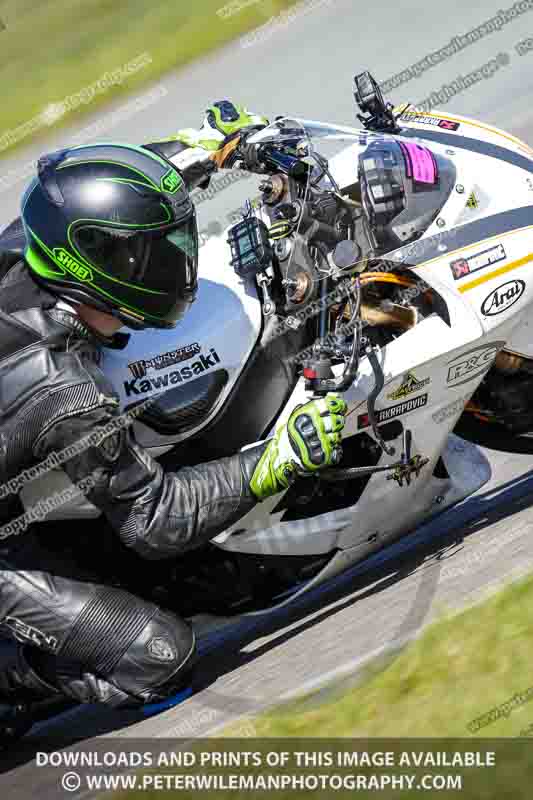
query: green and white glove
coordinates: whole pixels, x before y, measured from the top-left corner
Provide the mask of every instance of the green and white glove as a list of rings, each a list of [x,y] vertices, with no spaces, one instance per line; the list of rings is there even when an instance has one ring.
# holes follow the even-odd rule
[[[330,393],[324,398],[314,400],[296,408],[292,413],[287,423],[278,428],[274,436],[268,443],[254,471],[250,484],[251,491],[258,500],[262,500],[287,488],[300,475],[310,475],[321,469],[337,464],[342,457],[341,432],[345,423],[346,403],[338,394]]]
[[[264,127],[269,124],[269,120],[265,117],[252,113],[242,106],[235,104],[227,100],[214,102],[206,111],[206,116],[204,120],[203,127],[210,130],[215,130],[226,138],[249,128],[259,128]]]
[[[267,126],[269,122],[267,118],[250,112],[242,106],[224,100],[213,103],[207,110],[202,126],[199,130],[193,129],[185,129],[178,131],[174,139],[193,148],[201,148],[213,153],[225,149],[228,139],[234,139],[235,135],[248,129],[252,130]],[[235,141],[233,149],[239,142]]]

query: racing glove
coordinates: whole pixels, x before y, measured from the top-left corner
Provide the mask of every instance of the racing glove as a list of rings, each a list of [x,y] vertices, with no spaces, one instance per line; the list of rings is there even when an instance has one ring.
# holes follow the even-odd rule
[[[342,457],[341,434],[345,422],[344,418],[347,408],[345,401],[337,394],[331,393],[325,397],[297,407],[292,413],[287,423],[278,427],[274,436],[268,443],[253,473],[250,485],[251,490],[256,499],[262,500],[287,488],[299,476],[310,475],[321,469],[337,464]]]
[[[212,173],[219,167],[230,168],[239,160],[239,146],[246,135],[268,125],[268,119],[250,112],[243,107],[225,100],[214,103],[207,110],[201,129],[183,129],[168,138],[145,144],[142,146],[173,161],[191,191],[193,188],[207,189]]]
[[[207,110],[202,126],[199,130],[193,129],[184,129],[179,131],[174,139],[192,148],[201,148],[209,152],[211,160],[215,161],[218,167],[224,167],[230,155],[235,151],[244,133],[253,131],[270,124],[267,118],[250,112],[242,106],[234,104],[227,100],[214,102]]]

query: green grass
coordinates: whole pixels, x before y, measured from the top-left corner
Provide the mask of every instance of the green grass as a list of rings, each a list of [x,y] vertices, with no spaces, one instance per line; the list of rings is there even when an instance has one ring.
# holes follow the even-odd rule
[[[318,693],[274,710],[252,721],[258,737],[326,737],[330,736],[383,737],[517,737],[530,726],[533,732],[533,690],[529,701],[511,710],[508,714],[473,734],[467,727],[469,722],[533,686],[533,576],[507,587],[488,600],[457,615],[446,617],[430,626],[427,631],[387,665],[375,664],[361,681],[347,691],[345,686],[331,687],[329,693]]]
[[[292,4],[295,0],[261,0],[222,20],[216,13],[229,0],[196,0],[188,4],[180,0],[153,0],[45,0],[41,4],[30,0],[3,0],[0,4],[0,18],[5,26],[0,32],[0,80],[4,93],[0,136],[39,115],[49,104],[57,103],[97,81],[104,73],[114,71],[146,51],[153,60],[122,83],[96,95],[92,102],[64,115],[56,124],[70,122],[77,115],[93,111],[100,105],[153,81],[169,71],[178,68],[262,24]],[[169,123],[176,128],[180,124],[179,107],[169,110]],[[215,98],[199,98],[199,115],[206,100]],[[0,157],[12,150],[12,146],[1,150]],[[17,146],[28,144],[30,137],[25,137]],[[41,135],[50,128],[45,127],[35,134]]]
[[[533,795],[533,763],[529,738],[533,733],[533,693],[502,718],[491,722],[473,734],[469,723],[533,687],[532,653],[533,633],[533,575],[502,590],[493,597],[456,615],[442,618],[394,658],[375,664],[356,685],[338,684],[250,720],[229,726],[220,737],[190,742],[188,749],[196,754],[197,766],[191,769],[159,768],[143,774],[223,774],[243,772],[247,775],[292,772],[303,775],[292,756],[289,767],[268,768],[267,752],[337,752],[341,750],[395,753],[398,765],[400,752],[496,752],[495,767],[421,767],[363,768],[323,767],[307,770],[307,774],[410,775],[421,781],[422,775],[462,776],[462,789],[421,792],[418,787],[377,791],[386,800],[398,797],[414,800],[422,796],[474,800],[529,800]],[[223,769],[208,763],[201,767],[199,760],[211,751],[240,753],[250,751],[262,754],[262,766]],[[160,793],[150,785],[144,791],[134,790],[117,793],[118,800],[156,800]],[[220,800],[249,797],[264,797],[264,792],[224,791],[216,792]],[[294,789],[275,793],[280,800],[303,798],[309,791]],[[180,790],[183,798],[213,797],[213,792]],[[353,796],[354,789],[332,793],[316,791],[315,797]],[[376,791],[357,790],[357,797],[376,797]],[[438,737],[433,746],[426,739]]]

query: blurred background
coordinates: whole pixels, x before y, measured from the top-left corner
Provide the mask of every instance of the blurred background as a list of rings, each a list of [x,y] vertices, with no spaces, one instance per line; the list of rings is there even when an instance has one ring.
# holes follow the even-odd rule
[[[227,97],[271,118],[278,114],[287,114],[357,125],[352,90],[352,75],[368,68],[389,90],[386,95],[394,102],[422,102],[432,97],[432,104],[502,126],[527,139],[532,112],[529,100],[533,86],[533,0],[521,0],[502,9],[501,0],[489,0],[481,6],[450,0],[446,4],[411,0],[399,5],[377,0],[370,4],[357,0],[197,0],[193,3],[127,0],[52,0],[37,5],[29,0],[0,1],[0,75],[5,97],[0,120],[0,224],[5,225],[17,213],[20,194],[40,153],[65,145],[106,138],[141,143],[170,135],[180,128],[200,125],[207,104]],[[225,223],[228,205],[234,210],[249,189],[237,185],[199,207],[201,226]]]

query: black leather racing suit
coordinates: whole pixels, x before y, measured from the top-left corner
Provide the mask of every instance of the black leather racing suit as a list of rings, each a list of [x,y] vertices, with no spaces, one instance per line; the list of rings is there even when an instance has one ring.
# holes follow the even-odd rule
[[[0,667],[0,702],[17,702],[58,691],[80,701],[98,701],[113,705],[140,704],[166,697],[179,687],[194,656],[194,636],[189,626],[176,615],[118,589],[92,582],[74,573],[71,566],[38,548],[30,531],[0,540],[0,634],[19,641],[9,662]],[[38,285],[20,257],[4,255],[0,257],[0,485],[110,421],[119,414],[117,397],[98,366],[99,350],[95,336],[49,292]],[[125,545],[147,559],[161,559],[179,554],[212,538],[254,505],[248,482],[263,450],[263,444],[231,457],[169,474],[134,441],[129,427],[112,431],[99,443],[72,457],[63,467],[74,484],[90,475],[95,485],[86,492],[89,500],[101,509],[109,524]],[[23,512],[17,493],[6,496],[0,487],[0,526],[4,526]]]

